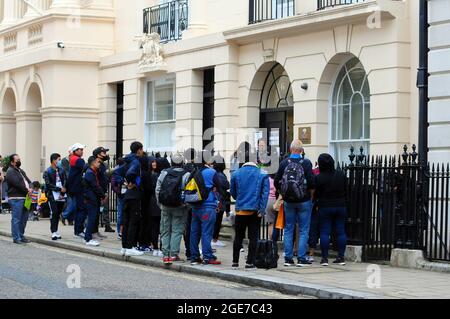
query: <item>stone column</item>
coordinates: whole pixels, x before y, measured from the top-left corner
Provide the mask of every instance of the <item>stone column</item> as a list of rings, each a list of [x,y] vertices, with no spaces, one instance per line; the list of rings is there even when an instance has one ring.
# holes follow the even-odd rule
[[[31,181],[36,180],[41,181],[43,168],[41,164],[42,158],[42,118],[40,112],[19,111],[15,113],[16,121],[16,152],[21,156],[23,167]]]
[[[24,18],[32,18],[42,16],[46,8],[46,0],[28,0],[27,9],[26,14],[25,12]]]
[[[53,0],[53,1],[50,8],[79,8],[80,6],[79,0]]]
[[[11,154],[15,152],[16,146],[16,137],[14,132],[16,131],[16,121],[14,115],[10,114],[0,114],[0,139],[2,142],[0,145],[0,154]]]
[[[0,26],[8,26],[13,24],[18,20],[21,18],[20,9],[20,1],[23,1],[21,0],[7,0],[9,1],[4,1],[4,17],[2,22]]]
[[[193,37],[201,35],[206,33],[207,29],[208,0],[196,0],[194,1],[189,1],[189,16],[188,29],[182,33],[184,39]]]
[[[190,147],[194,147],[196,149],[202,149],[203,144],[202,140],[203,132],[203,72],[194,70],[180,71],[176,75],[176,137],[177,141],[176,146],[177,150],[182,151]]]
[[[239,76],[238,63],[230,63],[215,66],[215,90],[214,125],[215,129],[214,144],[214,149],[224,157],[227,164],[238,145],[239,135],[237,131],[239,122],[239,81],[238,83]]]

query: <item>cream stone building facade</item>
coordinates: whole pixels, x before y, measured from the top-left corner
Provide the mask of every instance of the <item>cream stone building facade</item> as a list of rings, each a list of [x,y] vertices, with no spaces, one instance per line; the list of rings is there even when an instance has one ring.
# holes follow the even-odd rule
[[[281,0],[180,0],[174,1],[142,0],[1,0],[0,29],[0,154],[16,152],[22,156],[25,168],[34,179],[38,178],[51,153],[55,151],[65,154],[68,146],[76,142],[85,143],[89,154],[98,144],[110,148],[112,153],[127,153],[130,142],[141,139],[148,150],[175,151],[192,146],[199,149],[206,145],[202,137],[206,128],[215,127],[214,148],[227,158],[244,138],[254,144],[261,135],[260,128],[268,128],[268,138],[273,148],[285,152],[290,141],[298,136],[304,140],[307,154],[313,160],[322,152],[331,152],[340,160],[347,159],[349,145],[364,146],[366,154],[398,154],[403,145],[417,143],[418,103],[416,80],[418,61],[418,1],[382,0],[353,1]]]

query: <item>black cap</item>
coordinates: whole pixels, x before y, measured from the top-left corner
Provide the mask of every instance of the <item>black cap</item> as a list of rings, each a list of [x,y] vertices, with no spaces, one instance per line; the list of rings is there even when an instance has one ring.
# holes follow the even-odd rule
[[[103,152],[107,153],[109,150],[110,149],[106,149],[102,147],[100,147],[96,148],[93,152],[93,156],[97,157],[97,156]]]

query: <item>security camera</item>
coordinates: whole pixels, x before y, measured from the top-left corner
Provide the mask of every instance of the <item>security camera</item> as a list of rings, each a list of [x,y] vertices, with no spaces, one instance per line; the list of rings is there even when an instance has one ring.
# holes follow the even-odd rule
[[[58,42],[57,45],[57,47],[62,49],[66,47],[65,46],[63,42]]]

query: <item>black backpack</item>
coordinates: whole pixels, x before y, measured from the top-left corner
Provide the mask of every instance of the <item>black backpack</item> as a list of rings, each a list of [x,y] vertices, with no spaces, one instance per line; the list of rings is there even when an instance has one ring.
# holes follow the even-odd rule
[[[169,207],[178,207],[183,204],[182,195],[182,178],[186,171],[177,171],[174,169],[168,169],[167,174],[164,178],[162,182],[158,200],[162,205]]]
[[[270,240],[259,240],[257,244],[255,264],[256,268],[269,269],[278,268],[278,258],[279,260],[278,250],[277,246]]]
[[[305,173],[302,165],[304,161],[296,162],[288,160],[288,164],[284,171],[281,181],[281,187],[280,192],[284,200],[290,202],[297,202],[302,200],[305,196],[307,191]]]
[[[206,169],[203,167],[201,168],[196,168],[190,175],[184,191],[185,202],[192,205],[200,205],[208,198],[210,193],[212,189],[206,187],[202,172]]]

